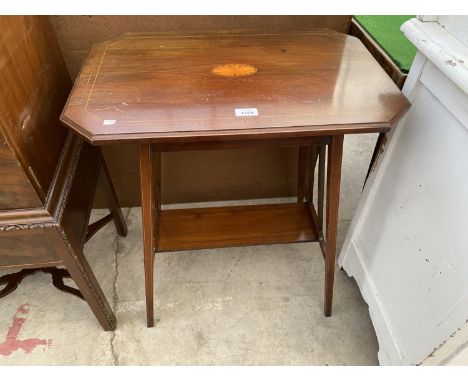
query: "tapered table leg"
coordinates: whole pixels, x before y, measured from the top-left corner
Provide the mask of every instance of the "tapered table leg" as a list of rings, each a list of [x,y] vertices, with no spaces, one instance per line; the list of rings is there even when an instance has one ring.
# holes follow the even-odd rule
[[[314,192],[315,182],[315,169],[316,167],[319,150],[319,146],[315,145],[314,145],[310,147],[310,152],[309,167],[307,171],[308,173],[308,183],[306,200],[311,203],[313,203]]]
[[[121,209],[110,175],[110,174],[101,149],[99,149],[101,158],[101,165],[102,167],[101,172],[108,197],[109,209],[112,214],[112,217],[117,231],[119,235],[124,237],[127,236],[127,227]]]
[[[309,168],[310,154],[310,150],[311,150],[309,146],[300,146],[298,154],[298,173],[297,196],[297,203],[303,203],[306,196],[307,190],[307,178],[308,174],[307,173]]]
[[[323,225],[324,219],[323,221],[324,200],[325,178],[325,161],[326,145],[320,145],[318,149],[319,162],[318,173],[318,199],[317,197],[318,205],[318,217],[319,225],[318,230],[323,232]]]
[[[386,133],[380,133],[376,142],[369,166],[366,175],[363,186],[363,189],[371,172],[377,161],[380,152],[382,151],[387,139],[387,137]]]
[[[153,231],[154,223],[154,201],[152,157],[151,144],[139,144],[140,177],[142,214],[144,249],[145,290],[146,298],[147,327],[154,327],[153,289],[153,277],[154,255],[155,248]]]
[[[332,310],[333,292],[336,250],[336,241],[338,221],[339,199],[343,144],[343,135],[331,136],[328,154],[327,183],[326,222],[326,235],[325,268],[325,287],[324,310],[325,316],[331,316]]]

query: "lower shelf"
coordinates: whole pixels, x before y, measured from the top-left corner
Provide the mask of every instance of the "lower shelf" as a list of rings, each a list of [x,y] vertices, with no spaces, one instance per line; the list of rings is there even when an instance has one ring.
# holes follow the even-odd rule
[[[289,203],[285,204],[278,204],[239,206],[166,210],[162,210],[160,216],[158,247],[157,251],[168,251],[250,245],[271,244],[301,242],[317,241],[316,230],[307,204],[301,203]]]

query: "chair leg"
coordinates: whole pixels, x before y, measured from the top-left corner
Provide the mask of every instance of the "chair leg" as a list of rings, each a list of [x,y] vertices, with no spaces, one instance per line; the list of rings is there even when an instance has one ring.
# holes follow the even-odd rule
[[[109,204],[109,209],[112,215],[113,220],[117,231],[119,235],[125,237],[127,234],[127,228],[121,209],[110,175],[108,168],[101,150],[100,149],[101,163],[102,168],[101,175],[103,178],[103,182],[105,186]]]

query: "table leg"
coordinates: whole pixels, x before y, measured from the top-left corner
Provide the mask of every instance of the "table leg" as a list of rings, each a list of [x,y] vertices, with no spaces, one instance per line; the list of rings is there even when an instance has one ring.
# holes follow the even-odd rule
[[[319,151],[319,146],[315,145],[313,145],[310,149],[310,154],[308,174],[308,186],[306,200],[311,203],[313,203],[314,188],[315,178],[315,170]]]
[[[383,150],[383,148],[387,141],[387,137],[386,133],[380,133],[376,142],[374,150],[372,156],[364,182],[363,187],[363,189],[365,185],[369,176],[373,169],[377,161],[380,154]]]
[[[145,293],[146,299],[147,327],[154,327],[153,285],[153,272],[155,247],[153,230],[154,228],[154,201],[152,155],[151,144],[139,144],[140,177],[142,216],[144,248]]]
[[[309,169],[310,153],[310,146],[300,146],[298,156],[298,173],[297,196],[297,203],[303,203],[307,193],[306,188],[307,190],[307,170]]]
[[[319,224],[318,230],[323,232],[323,214],[324,206],[325,172],[325,161],[326,145],[320,145],[318,149],[319,162],[318,173],[318,195],[317,199],[318,205],[318,213],[317,211]]]
[[[123,216],[116,192],[113,185],[107,165],[105,161],[104,156],[101,149],[99,149],[101,158],[101,165],[102,167],[101,172],[108,197],[109,209],[112,214],[113,221],[117,231],[119,235],[124,237],[127,236],[127,228],[125,220]]]
[[[328,151],[327,186],[326,219],[326,237],[325,270],[325,287],[324,310],[325,316],[331,316],[332,311],[333,291],[335,263],[336,251],[336,241],[338,221],[340,186],[341,170],[343,146],[343,135],[332,136]]]

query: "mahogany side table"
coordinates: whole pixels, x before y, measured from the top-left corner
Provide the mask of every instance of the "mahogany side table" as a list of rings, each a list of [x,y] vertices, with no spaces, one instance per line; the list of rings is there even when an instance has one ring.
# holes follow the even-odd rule
[[[153,261],[155,252],[244,245],[319,241],[325,260],[325,284],[324,315],[331,316],[333,291],[343,138],[345,134],[388,132],[409,107],[409,103],[357,38],[325,30],[317,30],[309,32],[261,34],[194,34],[183,36],[172,34],[128,34],[93,47],[83,67],[61,116],[64,123],[95,145],[137,143],[139,147],[144,243],[144,254],[147,326],[154,326],[153,301]],[[191,209],[161,210],[161,152],[170,151],[226,149],[264,145],[299,146],[299,169],[297,203]],[[314,171],[318,160],[317,210],[313,203]],[[324,213],[326,160],[326,209]]]

